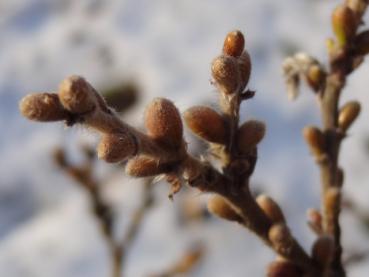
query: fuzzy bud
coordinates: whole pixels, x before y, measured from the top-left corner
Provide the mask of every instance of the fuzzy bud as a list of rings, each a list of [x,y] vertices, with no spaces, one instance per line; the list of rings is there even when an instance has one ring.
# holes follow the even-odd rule
[[[296,265],[288,261],[284,261],[283,260],[279,261],[275,261],[269,264],[267,269],[267,273],[266,276],[269,277],[298,277],[302,276],[302,273],[300,268]]]
[[[137,145],[134,138],[129,134],[124,134],[121,133],[117,134],[107,134],[103,135],[101,140],[98,145],[97,150],[98,158],[104,160],[109,163],[114,163],[123,161],[137,152]]]
[[[239,75],[239,71],[237,61],[234,57],[222,55],[213,60],[211,69],[213,78],[214,78],[216,85],[222,93],[227,94],[232,94],[238,92],[240,80]]]
[[[238,67],[240,74],[240,86],[239,90],[243,90],[247,85],[248,84],[251,73],[252,66],[251,63],[251,59],[248,52],[246,51],[244,51],[241,56],[237,59]]]
[[[263,122],[255,120],[249,120],[241,125],[238,131],[237,136],[237,144],[238,148],[241,152],[245,153],[253,149],[263,138],[265,134],[265,125]]]
[[[284,255],[290,252],[291,249],[294,242],[289,229],[288,228],[284,223],[273,224],[269,231],[268,236],[271,243],[276,252]]]
[[[224,144],[227,137],[226,126],[222,116],[212,109],[208,107],[202,106],[196,106],[187,110],[184,114],[184,119],[187,125],[192,131],[196,135],[208,141],[213,143]]]
[[[149,136],[158,142],[168,147],[173,148],[179,148],[182,144],[183,128],[180,113],[172,102],[166,99],[162,98],[156,98],[150,103],[146,109],[145,114],[145,125]]]
[[[348,102],[340,109],[338,119],[338,125],[342,131],[346,131],[352,124],[358,116],[360,113],[361,107],[359,102],[355,101],[351,101],[349,102]]]
[[[48,93],[41,93],[39,94],[31,94],[26,96],[20,101],[19,108],[23,116],[24,116],[31,120],[46,122],[49,121],[55,121],[67,119],[68,113],[63,107],[60,102],[58,97],[56,94]]]
[[[259,195],[256,199],[256,201],[261,209],[262,209],[267,216],[273,223],[284,222],[285,222],[285,219],[283,214],[282,211],[277,203],[267,195]]]
[[[323,133],[317,128],[313,126],[305,126],[303,130],[303,135],[309,147],[311,152],[317,157],[322,156],[320,155],[324,154],[325,148],[325,138]]]
[[[369,53],[369,30],[366,30],[358,35],[355,39],[355,42],[354,42],[356,53],[360,55],[365,55]]]
[[[332,15],[332,24],[333,30],[336,36],[338,43],[341,47],[345,46],[355,35],[355,33],[357,25],[355,15],[354,13],[348,6],[344,5],[339,5],[334,11]]]
[[[208,201],[207,207],[208,207],[209,212],[222,218],[231,221],[241,222],[242,220],[241,216],[235,211],[227,201],[227,200],[222,197],[218,195],[213,195]]]
[[[324,267],[328,265],[333,257],[334,249],[334,241],[332,237],[328,235],[321,235],[315,242],[312,248],[312,255],[313,259],[319,263],[320,265]]]
[[[234,30],[236,31],[229,32],[226,37],[224,42],[223,49],[223,53],[234,57],[239,57],[242,53],[244,49],[245,41],[243,34],[238,30]]]
[[[79,113],[77,114],[85,113],[91,111],[95,108],[96,99],[94,94],[93,89],[89,83],[83,78],[79,76],[71,76],[63,81],[60,85],[59,90],[59,97],[62,104],[66,109],[73,113]]]
[[[164,165],[160,163],[158,159],[144,155],[139,156],[129,160],[126,166],[125,170],[128,175],[135,177],[146,177],[155,176],[164,173],[169,170],[167,169],[170,167]]]

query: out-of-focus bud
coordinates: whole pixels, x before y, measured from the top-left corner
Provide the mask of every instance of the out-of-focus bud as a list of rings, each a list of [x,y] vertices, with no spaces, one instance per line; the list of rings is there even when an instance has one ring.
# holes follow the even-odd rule
[[[226,37],[224,42],[223,49],[223,53],[234,57],[239,57],[242,53],[244,49],[245,41],[243,34],[238,30],[234,30],[236,31],[229,32]]]
[[[341,108],[339,112],[338,123],[339,128],[343,131],[346,131],[352,124],[356,119],[360,113],[361,107],[359,102],[355,101],[349,101]]]
[[[145,114],[145,125],[149,136],[157,141],[162,144],[170,148],[179,148],[182,144],[183,128],[180,113],[172,102],[166,99],[162,98],[156,98],[150,103],[146,109]]]
[[[359,34],[358,35],[355,39],[355,43],[354,43],[357,54],[361,55],[365,55],[369,53],[369,30],[367,30]]]
[[[249,120],[241,125],[238,131],[237,136],[237,144],[238,148],[241,152],[245,153],[253,149],[263,138],[265,134],[265,125],[263,122],[255,120]]]
[[[261,194],[263,195],[259,195],[256,199],[256,201],[261,209],[262,209],[267,216],[273,223],[284,222],[285,222],[285,218],[278,204],[272,199],[269,196]]]
[[[303,130],[303,135],[309,147],[311,152],[317,157],[321,156],[325,151],[325,139],[324,135],[321,131],[321,130],[313,126],[305,126]]]
[[[296,62],[295,58],[291,57],[289,57],[284,60],[282,65],[283,73],[284,77],[285,77],[287,89],[288,99],[292,101],[292,100],[296,99],[299,93],[299,83],[300,85],[299,71],[300,71],[297,63]]]
[[[334,11],[332,15],[332,27],[338,42],[341,47],[345,46],[348,42],[354,38],[356,30],[357,24],[355,16],[355,13],[346,5],[339,5]]]
[[[242,222],[242,218],[241,217],[231,206],[227,201],[227,200],[222,197],[218,195],[213,195],[208,201],[208,208],[209,212],[222,218],[231,221]]]
[[[244,51],[240,57],[237,60],[240,76],[240,85],[239,90],[242,91],[247,85],[249,81],[251,73],[252,66],[251,63],[251,59],[248,52],[246,51]]]
[[[96,99],[94,94],[93,89],[89,83],[83,78],[79,76],[71,76],[63,81],[60,85],[59,90],[59,97],[62,104],[66,109],[73,113],[85,113],[93,110],[96,104]]]
[[[302,276],[302,272],[300,268],[296,265],[288,261],[284,261],[280,260],[282,261],[275,261],[269,264],[267,269],[267,273],[266,276],[269,277],[298,277]]]
[[[330,262],[333,256],[334,250],[334,241],[332,237],[328,235],[321,235],[315,242],[312,248],[312,255],[313,259],[319,263],[323,267],[327,266]]]
[[[114,110],[119,113],[123,113],[134,106],[138,100],[140,93],[139,86],[132,82],[124,82],[106,89],[106,90],[101,93],[106,102],[108,106]]]
[[[135,141],[133,137],[129,134],[124,134],[120,133],[118,134],[107,134],[103,135],[101,140],[98,145],[97,150],[98,158],[110,163],[114,163],[123,161],[133,155],[137,152],[137,146]]]
[[[210,142],[222,144],[226,142],[227,131],[226,130],[226,126],[222,116],[212,109],[208,107],[202,106],[196,106],[187,110],[184,114],[184,118],[187,125],[192,131],[196,135]]]
[[[269,231],[268,236],[271,243],[273,247],[276,251],[278,253],[284,254],[284,253],[289,251],[292,246],[293,242],[294,244],[290,231],[286,225],[286,224],[282,223],[273,224]]]
[[[240,74],[238,66],[237,59],[231,56],[221,55],[214,59],[212,63],[211,71],[216,85],[221,92],[228,95],[229,94],[237,93],[239,89],[240,82],[240,78],[239,74]]]
[[[54,121],[63,120],[67,118],[68,112],[63,108],[57,95],[50,93],[41,93],[39,94],[31,94],[26,96],[20,101],[19,108],[23,116],[24,116],[31,120],[47,122],[48,121]]]
[[[346,5],[354,11],[358,22],[361,20],[361,17],[365,11],[368,4],[368,1],[366,0],[346,0]]]
[[[337,49],[335,41],[331,38],[328,38],[326,41],[326,45],[327,51],[330,56],[333,56]]]
[[[141,155],[139,156],[129,160],[126,166],[125,170],[128,175],[135,177],[147,177],[159,175],[166,172],[169,168],[160,163],[159,160],[149,156]]]
[[[318,65],[316,64],[312,64],[308,69],[306,74],[306,78],[308,83],[313,90],[317,92],[322,87],[326,75],[322,68]]]
[[[321,213],[317,210],[312,208],[307,210],[307,215],[309,227],[317,234],[321,234],[323,230],[322,229],[322,218]]]

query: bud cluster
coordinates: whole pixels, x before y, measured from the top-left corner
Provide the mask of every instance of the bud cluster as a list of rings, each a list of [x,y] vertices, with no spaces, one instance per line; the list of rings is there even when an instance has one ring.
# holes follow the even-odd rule
[[[257,158],[257,147],[264,137],[266,128],[263,122],[256,120],[248,120],[240,125],[239,114],[241,102],[253,96],[254,92],[246,89],[251,73],[251,63],[249,53],[244,49],[245,39],[240,31],[233,31],[226,36],[221,55],[214,59],[211,69],[212,76],[220,96],[220,112],[205,106],[195,106],[187,110],[183,115],[186,124],[194,134],[208,143],[211,156],[219,162],[213,166],[213,160],[204,157],[197,159],[191,156],[187,151],[183,135],[183,127],[181,115],[172,101],[162,98],[156,98],[146,108],[144,119],[146,132],[142,132],[120,120],[93,87],[81,77],[73,76],[63,81],[57,94],[43,93],[26,96],[20,103],[20,110],[25,117],[38,121],[54,121],[65,120],[67,124],[81,123],[99,132],[102,136],[97,148],[98,157],[110,163],[124,162],[126,174],[135,177],[163,176],[172,187],[170,196],[179,191],[183,182],[202,191],[214,193],[208,202],[208,210],[221,218],[241,224],[255,233],[278,254],[280,260],[275,261],[268,269],[268,276],[299,276],[314,269],[314,260],[323,265],[330,259],[319,248],[327,244],[326,240],[317,241],[311,258],[292,236],[280,206],[269,196],[261,195],[254,199],[249,188],[249,179],[253,172]],[[326,72],[316,60],[305,54],[298,54],[285,61],[284,70],[293,97],[297,94],[297,88],[300,78],[304,78],[314,91],[321,91],[325,84]],[[314,155],[319,159],[325,156],[326,148],[326,137],[317,127],[307,127],[304,131],[304,135]],[[339,120],[340,128],[344,133],[357,116],[360,108],[355,102],[350,102],[341,109]]]
[[[244,48],[245,42],[243,34],[237,30],[229,33],[226,37],[223,47],[223,53],[213,60],[212,67],[211,69],[215,84],[222,94],[229,95],[241,93],[247,85],[251,74],[251,62],[249,54]]]

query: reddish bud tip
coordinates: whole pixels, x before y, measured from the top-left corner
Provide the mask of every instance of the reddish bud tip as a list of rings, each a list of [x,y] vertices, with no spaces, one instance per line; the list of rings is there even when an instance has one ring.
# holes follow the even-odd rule
[[[238,30],[234,30],[236,31],[229,32],[226,37],[224,42],[223,49],[223,53],[234,57],[239,57],[242,53],[244,49],[245,41],[243,34]]]

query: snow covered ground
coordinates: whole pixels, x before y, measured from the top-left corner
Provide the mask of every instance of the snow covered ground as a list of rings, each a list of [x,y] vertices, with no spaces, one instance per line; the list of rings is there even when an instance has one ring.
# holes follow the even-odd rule
[[[29,92],[55,91],[63,78],[73,74],[82,75],[98,88],[119,80],[134,79],[141,85],[144,94],[139,104],[127,119],[130,123],[141,124],[143,107],[155,96],[167,97],[173,100],[182,111],[194,104],[206,101],[216,102],[216,93],[210,83],[210,62],[220,51],[225,33],[236,28],[245,32],[247,47],[253,59],[253,69],[250,87],[257,90],[257,96],[243,107],[242,118],[256,118],[264,120],[268,126],[266,139],[260,144],[260,156],[253,181],[276,199],[285,210],[294,234],[308,250],[314,238],[305,223],[305,210],[310,207],[319,207],[319,186],[317,170],[301,137],[301,130],[304,125],[320,123],[313,97],[306,89],[295,103],[287,102],[280,65],[285,57],[297,50],[305,51],[325,60],[324,39],[330,35],[330,12],[339,1],[254,0],[250,1],[204,0],[180,0],[176,1],[148,0],[105,1],[91,0],[74,1],[70,0],[2,0],[0,6],[0,155],[0,276],[74,276],[108,276],[108,254],[93,220],[89,214],[87,200],[82,192],[57,170],[50,159],[50,153],[55,146],[65,144],[74,150],[79,139],[94,141],[94,137],[80,128],[65,130],[61,124],[39,124],[27,121],[18,114],[17,102]],[[205,226],[184,228],[177,225],[172,207],[178,205],[167,200],[166,191],[162,189],[160,202],[149,215],[127,262],[126,276],[140,276],[163,269],[182,254],[188,244],[197,240],[206,241],[207,250],[204,260],[193,276],[263,276],[266,264],[275,256],[252,235],[238,226],[215,220]],[[342,166],[347,170],[345,191],[365,210],[369,209],[368,136],[369,97],[367,92],[369,63],[365,63],[350,79],[343,99],[357,99],[364,105],[361,117],[349,132],[353,135],[344,143],[341,159]],[[369,250],[368,235],[358,221],[345,212],[342,219],[344,248]],[[134,205],[135,186],[123,174],[107,185],[117,206],[129,211]],[[363,262],[349,269],[350,276],[365,276],[369,269],[369,262]],[[101,164],[101,172],[107,169]]]

